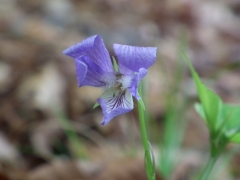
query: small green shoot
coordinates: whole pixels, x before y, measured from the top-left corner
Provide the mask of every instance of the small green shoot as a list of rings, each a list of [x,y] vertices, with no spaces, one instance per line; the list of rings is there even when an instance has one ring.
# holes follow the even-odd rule
[[[200,101],[201,101],[206,118],[209,129],[212,131],[216,130],[217,126],[219,126],[221,120],[219,116],[219,113],[222,107],[222,102],[218,95],[217,95],[211,90],[206,87],[201,81],[198,75],[194,69],[190,61],[185,53],[183,53],[184,58],[191,72],[195,82]]]
[[[213,167],[218,158],[225,147],[227,143],[232,142],[236,143],[240,143],[240,105],[231,105],[224,103],[218,95],[211,90],[204,84],[201,81],[197,73],[194,69],[190,61],[185,53],[182,54],[189,68],[194,79],[198,94],[201,104],[196,104],[195,107],[196,110],[205,121],[208,127],[210,135],[211,155],[209,161],[200,178],[200,180],[207,180]]]
[[[113,55],[112,57],[114,70],[117,72],[119,71],[117,62],[115,58],[114,57]]]
[[[93,109],[94,109],[100,105],[98,104],[100,103],[96,102],[93,107]]]

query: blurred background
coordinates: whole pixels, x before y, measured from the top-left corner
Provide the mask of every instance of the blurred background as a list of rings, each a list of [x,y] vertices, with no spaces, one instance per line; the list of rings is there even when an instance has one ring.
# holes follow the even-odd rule
[[[113,43],[141,46],[154,46],[158,47],[156,63],[150,68],[147,76],[144,80],[144,99],[146,107],[146,121],[156,164],[157,179],[187,180],[197,176],[206,162],[208,155],[208,131],[205,124],[194,110],[194,103],[198,100],[193,80],[181,57],[182,50],[186,52],[203,81],[212,89],[220,95],[225,102],[240,104],[240,0],[92,0],[0,0],[0,180],[116,180],[120,179],[129,180],[146,180],[144,169],[144,153],[142,149],[138,123],[137,108],[125,115],[117,117],[105,126],[99,125],[102,119],[101,108],[92,108],[103,90],[91,87],[77,88],[74,60],[63,55],[62,51],[68,47],[92,35],[99,34],[103,39],[111,55],[114,55],[112,47]],[[238,146],[230,144],[214,170],[212,179],[231,180],[240,178],[240,155]]]

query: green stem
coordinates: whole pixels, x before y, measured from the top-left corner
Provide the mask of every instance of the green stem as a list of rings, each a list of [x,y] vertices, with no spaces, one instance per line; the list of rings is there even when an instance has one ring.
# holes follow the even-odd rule
[[[216,155],[211,157],[210,158],[202,174],[199,179],[200,180],[208,180],[211,170],[212,172],[213,167],[217,160],[219,156],[219,154]]]
[[[146,124],[145,125],[144,111],[139,102],[138,105],[138,110],[140,122],[140,129],[142,138],[142,142],[144,147],[145,153],[145,165],[146,171],[148,178],[148,180],[155,180],[155,172],[154,165],[152,161],[151,154],[151,150],[147,135]],[[142,92],[142,87],[140,82],[139,87],[139,93],[141,96]]]

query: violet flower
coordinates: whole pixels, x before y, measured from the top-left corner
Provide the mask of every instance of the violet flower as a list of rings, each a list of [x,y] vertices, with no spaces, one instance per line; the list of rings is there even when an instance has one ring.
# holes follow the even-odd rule
[[[102,109],[104,117],[101,123],[103,125],[107,124],[112,119],[116,116],[126,113],[132,110],[134,106],[132,96],[133,96],[139,101],[141,98],[138,93],[138,87],[140,80],[147,74],[147,70],[155,61],[157,47],[139,47],[116,44],[112,45],[118,61],[118,70],[114,69],[111,59],[102,39],[99,35],[95,35],[84,40],[64,50],[63,53],[75,59],[76,70],[78,86],[87,86],[102,87],[104,88],[104,92],[101,97],[97,100]]]

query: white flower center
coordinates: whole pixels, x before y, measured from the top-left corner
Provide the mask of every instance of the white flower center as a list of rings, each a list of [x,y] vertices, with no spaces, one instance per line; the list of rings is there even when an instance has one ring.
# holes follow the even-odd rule
[[[132,78],[132,76],[128,75],[117,74],[116,76],[106,76],[104,80],[106,83],[107,81],[107,86],[104,87],[105,91],[106,90],[110,88],[114,88],[115,90],[120,92],[125,90],[130,87]]]
[[[118,79],[117,82],[118,83],[122,86],[119,87],[123,90],[127,89],[130,85],[131,83],[132,77],[128,75],[122,75],[124,76],[120,76],[122,77]]]

